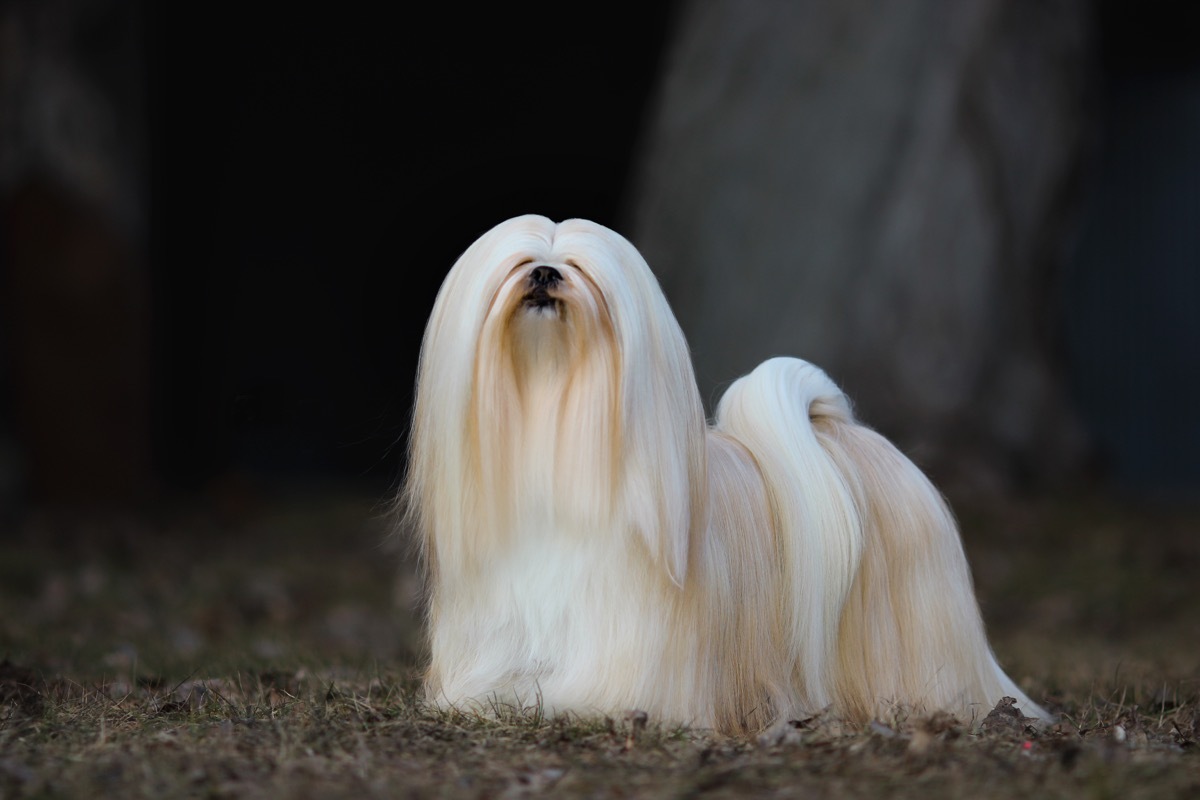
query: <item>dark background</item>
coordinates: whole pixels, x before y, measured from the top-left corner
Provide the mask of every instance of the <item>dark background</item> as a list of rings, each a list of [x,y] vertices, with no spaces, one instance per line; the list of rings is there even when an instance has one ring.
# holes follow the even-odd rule
[[[677,8],[669,2],[639,4],[636,15],[598,4],[523,16],[446,5],[406,12],[301,11],[255,3],[188,11],[168,4],[125,2],[14,2],[3,5],[8,33],[25,24],[27,51],[41,47],[78,74],[115,109],[107,152],[127,177],[131,223],[62,178],[51,159],[7,159],[0,242],[0,500],[9,511],[45,506],[134,506],[165,497],[203,496],[233,483],[301,487],[332,482],[386,495],[399,478],[420,335],[440,281],[459,253],[489,226],[518,213],[587,217],[622,230],[632,164]],[[1079,251],[1093,261],[1089,281],[1067,287],[1061,316],[1071,356],[1066,366],[1103,465],[1097,480],[1114,487],[1193,489],[1200,481],[1197,425],[1200,275],[1200,37],[1185,4],[1095,3],[1099,146],[1086,177],[1087,207]],[[1113,392],[1097,367],[1118,353],[1128,366],[1129,392]],[[35,134],[3,139],[35,150]],[[1114,339],[1114,313],[1132,322]]]
[[[287,15],[249,8],[233,27],[219,18],[181,26],[158,15],[151,60],[164,66],[150,86],[163,115],[151,113],[153,140],[161,144],[152,162],[152,193],[161,212],[150,242],[161,299],[159,364],[168,418],[163,421],[162,464],[174,480],[201,481],[232,467],[283,475],[329,474],[387,484],[398,471],[420,335],[442,276],[464,248],[489,226],[518,213],[588,217],[615,225],[640,119],[667,25],[667,10],[650,3],[636,25],[598,5],[582,16],[518,20],[486,10],[462,27],[463,9],[447,4],[416,19]]]

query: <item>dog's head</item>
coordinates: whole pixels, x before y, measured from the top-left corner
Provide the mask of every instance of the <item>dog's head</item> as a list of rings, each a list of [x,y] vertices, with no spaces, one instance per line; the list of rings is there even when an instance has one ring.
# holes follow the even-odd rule
[[[578,219],[556,222],[531,214],[503,222],[472,243],[449,272],[438,295],[423,341],[410,449],[409,496],[438,558],[461,557],[480,542],[521,534],[515,529],[537,517],[553,528],[638,531],[675,582],[682,583],[687,567],[688,530],[703,521],[704,467],[704,417],[684,336],[645,260],[627,240],[604,226]]]

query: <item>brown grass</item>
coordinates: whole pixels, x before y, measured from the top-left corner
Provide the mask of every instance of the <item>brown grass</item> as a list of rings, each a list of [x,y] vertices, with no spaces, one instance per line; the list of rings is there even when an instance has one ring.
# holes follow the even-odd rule
[[[960,508],[968,551],[994,647],[1009,673],[1063,718],[1057,726],[1039,731],[1000,713],[975,729],[945,717],[879,720],[869,726],[850,726],[822,717],[793,721],[760,737],[739,740],[645,723],[636,713],[617,719],[542,718],[534,709],[496,709],[497,720],[437,712],[418,701],[419,628],[409,602],[415,583],[385,540],[381,516],[362,498],[330,495],[237,508],[237,513],[164,513],[123,520],[34,516],[4,531],[0,567],[0,797],[494,797],[523,795],[721,797],[1200,797],[1200,514],[1087,498]]]

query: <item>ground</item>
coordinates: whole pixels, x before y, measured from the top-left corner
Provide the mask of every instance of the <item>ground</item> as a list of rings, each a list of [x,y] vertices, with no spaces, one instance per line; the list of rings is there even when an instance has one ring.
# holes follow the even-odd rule
[[[227,491],[205,500],[134,515],[26,514],[0,532],[0,797],[491,797],[544,794],[559,797],[1014,797],[1200,797],[1200,513],[1176,506],[1097,495],[955,503],[993,646],[1002,664],[1030,695],[1061,716],[1059,724],[1040,731],[999,709],[976,728],[946,717],[886,719],[856,727],[822,716],[793,721],[765,734],[738,738],[648,724],[636,712],[614,719],[543,718],[533,711],[501,710],[497,721],[425,708],[417,693],[421,646],[416,580],[397,542],[387,536],[389,520],[382,498],[350,492],[309,491],[301,498],[276,493]]]

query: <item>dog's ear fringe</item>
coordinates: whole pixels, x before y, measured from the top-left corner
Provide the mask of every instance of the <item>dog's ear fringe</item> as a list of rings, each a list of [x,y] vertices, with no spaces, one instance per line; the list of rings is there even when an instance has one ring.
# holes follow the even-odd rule
[[[424,332],[417,371],[412,420],[409,432],[407,471],[398,498],[405,523],[413,533],[426,568],[434,569],[439,561],[459,561],[465,556],[467,531],[472,527],[469,501],[463,502],[474,484],[469,427],[465,424],[471,409],[477,346],[491,300],[503,277],[505,259],[520,258],[520,252],[548,241],[555,224],[544,217],[530,216],[506,221],[483,234],[462,253],[443,281]]]
[[[705,423],[698,392],[679,391],[679,387],[695,385],[694,381],[674,387],[636,385],[636,381],[660,383],[660,376],[644,365],[633,374],[626,373],[624,422],[628,429],[625,435],[623,506],[630,525],[641,533],[651,553],[673,583],[682,588],[687,578],[691,545],[700,526],[706,525],[706,488]],[[655,363],[665,367],[687,355],[686,349],[674,346],[683,342],[679,332],[680,342],[660,341],[655,344]]]
[[[628,240],[600,225],[571,219],[560,225],[556,242],[589,272],[608,304],[620,355],[622,454],[621,511],[629,527],[639,532],[654,558],[672,582],[681,588],[687,579],[691,545],[699,528],[706,524],[706,421],[686,339],[649,265]]]

